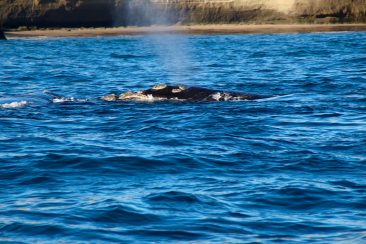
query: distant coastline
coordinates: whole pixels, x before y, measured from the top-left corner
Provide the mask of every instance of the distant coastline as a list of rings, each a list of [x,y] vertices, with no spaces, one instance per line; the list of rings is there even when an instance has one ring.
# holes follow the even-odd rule
[[[34,28],[77,28],[88,27],[92,28],[103,27],[130,26],[171,25],[179,24],[183,25],[248,24],[341,24],[366,23],[366,6],[365,1],[344,0],[80,0],[76,1],[70,0],[2,0],[0,4],[0,26],[7,28],[17,28],[21,27]]]
[[[170,34],[174,33],[179,34],[233,34],[276,33],[291,33],[322,32],[345,31],[366,31],[366,24],[261,24],[251,24],[212,24],[210,25],[184,25],[162,26],[138,27],[126,27],[104,28],[58,28],[25,30],[19,29],[7,30],[6,35],[10,38],[45,37],[82,37],[105,36],[132,35],[161,34]]]

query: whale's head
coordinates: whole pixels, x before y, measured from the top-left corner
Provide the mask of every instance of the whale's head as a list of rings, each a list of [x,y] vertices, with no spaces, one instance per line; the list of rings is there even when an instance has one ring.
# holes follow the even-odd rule
[[[180,94],[187,89],[183,86],[179,85],[172,86],[174,85],[168,85],[165,84],[161,85],[156,85],[151,88],[147,90],[141,91],[146,95],[150,95],[154,97],[164,98],[169,99],[176,97],[179,97],[179,93]]]
[[[103,96],[102,95],[101,100],[109,102],[114,101],[116,101],[118,99],[117,95],[113,94],[108,94],[110,95]]]
[[[128,91],[129,92],[122,93],[118,98],[118,99],[123,101],[130,100],[139,100],[143,101],[150,100],[149,96],[143,93],[143,91],[134,92]]]
[[[172,86],[164,84],[158,84],[160,85],[156,85],[151,88],[146,90],[142,90],[137,92],[133,92],[129,91],[120,95],[118,99],[121,100],[131,100],[148,101],[157,100],[170,99],[176,97],[181,92],[185,90],[185,86]]]

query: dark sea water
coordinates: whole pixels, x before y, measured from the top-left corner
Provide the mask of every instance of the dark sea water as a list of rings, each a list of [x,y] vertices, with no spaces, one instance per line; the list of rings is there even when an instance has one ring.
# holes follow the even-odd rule
[[[60,242],[64,243],[109,242],[218,243],[275,242],[366,243],[366,32],[361,32],[255,35],[195,35],[38,39],[14,39],[0,44],[0,241],[34,243]],[[112,92],[144,89],[156,84],[165,82],[266,95],[272,98],[255,101],[218,102],[103,102],[97,98]],[[63,99],[51,103],[41,92],[46,89],[61,95]]]

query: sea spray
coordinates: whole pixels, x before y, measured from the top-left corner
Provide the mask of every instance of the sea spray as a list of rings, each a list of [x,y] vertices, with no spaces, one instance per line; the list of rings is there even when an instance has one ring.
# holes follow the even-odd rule
[[[189,47],[188,38],[187,36],[176,35],[172,34],[159,34],[152,32],[146,40],[151,43],[153,49],[157,54],[159,58],[160,63],[169,82],[177,84],[188,84],[191,76],[192,75],[189,60],[191,47]]]
[[[192,71],[190,63],[190,54],[192,47],[189,46],[189,38],[190,37],[167,32],[161,33],[161,27],[166,27],[175,23],[179,22],[179,13],[175,9],[170,1],[144,0],[131,0],[127,1],[121,1],[117,2],[118,6],[118,13],[116,13],[116,25],[126,25],[149,26],[150,31],[147,36],[146,41],[146,46],[155,53],[159,58],[156,68],[161,69],[166,80],[157,81],[161,83],[169,82],[177,84],[189,84]]]
[[[20,108],[24,107],[28,105],[28,102],[26,101],[13,101],[15,102],[3,103],[5,104],[0,104],[0,108],[5,109],[11,109]]]
[[[173,6],[177,6],[176,3],[172,3],[171,1],[151,0],[116,0],[115,14],[114,19],[114,24],[117,26],[138,26],[161,25],[170,25],[175,24],[181,21],[180,16],[178,9]]]

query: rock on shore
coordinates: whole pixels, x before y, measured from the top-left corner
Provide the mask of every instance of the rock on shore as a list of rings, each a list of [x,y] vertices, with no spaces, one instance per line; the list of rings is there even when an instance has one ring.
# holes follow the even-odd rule
[[[0,29],[0,40],[6,40],[7,39],[3,31]]]
[[[4,27],[11,28],[22,26],[53,27],[91,27],[131,25],[170,24],[182,23],[186,24],[209,23],[323,23],[366,23],[366,0],[14,0],[1,0],[0,5],[0,20]]]

